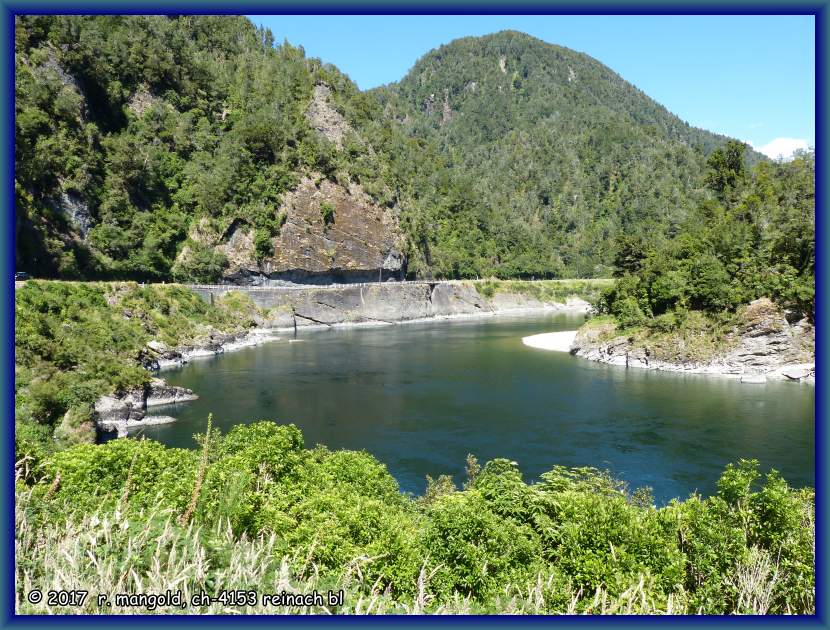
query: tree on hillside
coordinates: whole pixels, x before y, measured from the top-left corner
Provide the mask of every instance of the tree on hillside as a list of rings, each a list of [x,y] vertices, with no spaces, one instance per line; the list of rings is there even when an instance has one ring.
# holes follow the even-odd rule
[[[724,198],[728,191],[734,189],[744,174],[744,154],[746,145],[736,140],[729,140],[725,146],[712,152],[707,161],[706,184],[717,194],[720,199]]]

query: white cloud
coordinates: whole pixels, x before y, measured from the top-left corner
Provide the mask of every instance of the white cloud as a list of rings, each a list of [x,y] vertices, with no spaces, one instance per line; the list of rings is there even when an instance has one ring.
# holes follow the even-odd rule
[[[766,144],[756,148],[760,152],[773,159],[783,158],[785,160],[791,159],[796,150],[801,149],[805,150],[809,148],[809,142],[805,139],[790,138],[784,137],[779,137]]]

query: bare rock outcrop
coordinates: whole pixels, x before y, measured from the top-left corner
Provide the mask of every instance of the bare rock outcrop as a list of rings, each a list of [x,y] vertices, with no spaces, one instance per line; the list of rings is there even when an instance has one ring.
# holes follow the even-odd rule
[[[306,117],[311,127],[332,143],[340,150],[343,145],[343,141],[347,134],[353,130],[342,116],[330,103],[331,90],[327,84],[319,83],[314,87],[312,99],[306,111]]]
[[[617,335],[614,324],[584,327],[576,336],[570,353],[583,358],[614,365],[673,371],[726,375],[738,378],[747,383],[762,383],[768,380],[790,380],[815,382],[815,328],[806,318],[792,325],[787,320],[782,309],[767,298],[759,298],[738,311],[734,328],[727,337],[729,350],[706,361],[666,361],[655,357],[647,342],[636,343],[626,335]]]
[[[138,427],[171,422],[175,420],[169,416],[149,416],[147,411],[148,407],[194,400],[198,398],[190,389],[169,385],[161,379],[153,379],[147,386],[101,397],[94,405],[92,417],[99,431],[117,431],[120,437],[126,434],[129,429]]]
[[[254,244],[255,228],[242,218],[234,220],[221,236],[212,229],[208,220],[203,219],[194,225],[190,233],[191,240],[201,242],[224,254],[229,262],[223,280],[238,284],[268,284],[273,281],[324,284],[335,282],[361,282],[403,278],[405,271],[404,242],[396,210],[378,205],[358,184],[352,183],[347,186],[326,179],[317,172],[302,178],[295,189],[283,195],[281,207],[273,209],[275,214],[282,214],[285,219],[278,235],[271,239],[272,254],[258,260]],[[189,256],[189,248],[185,247],[179,256]]]
[[[91,226],[91,213],[88,204],[75,193],[71,191],[62,190],[56,199],[53,198],[50,202],[51,207],[66,218],[76,233],[80,236],[82,240],[86,238],[88,232]]]

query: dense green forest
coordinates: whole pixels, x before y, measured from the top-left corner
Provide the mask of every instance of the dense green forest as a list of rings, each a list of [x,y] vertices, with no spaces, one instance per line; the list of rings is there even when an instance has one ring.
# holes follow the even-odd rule
[[[513,32],[456,41],[425,56],[399,84],[364,93],[334,67],[306,57],[301,47],[274,43],[271,34],[241,17],[182,16],[18,16],[15,23],[15,167],[17,267],[40,277],[158,280],[218,280],[227,264],[223,254],[190,239],[191,228],[202,220],[219,235],[240,221],[254,228],[257,257],[267,257],[285,219],[280,197],[313,172],[342,184],[359,183],[378,204],[396,211],[406,238],[409,276],[462,277],[587,277],[608,275],[612,259],[604,243],[620,234],[663,238],[708,196],[702,184],[705,156],[726,139],[688,126],[592,58]],[[331,103],[349,126],[340,146],[313,130],[305,115],[317,84],[329,86]]]
[[[672,237],[660,242],[635,236],[621,235],[615,243],[615,285],[609,288],[598,303],[599,311],[613,315],[623,328],[647,327],[657,330],[681,329],[692,312],[703,313],[714,322],[728,322],[739,306],[761,297],[769,297],[786,310],[793,321],[806,317],[812,322],[815,314],[815,158],[813,152],[802,152],[789,162],[773,163],[764,161],[749,169],[744,160],[744,146],[733,141],[712,153],[708,160],[704,179],[712,196],[694,209]]]
[[[315,81],[346,82],[336,71],[304,58],[302,49],[286,44],[274,47],[270,33],[258,30],[245,18],[189,16],[171,19],[163,16],[40,16],[18,18],[16,25],[16,181],[18,266],[40,276],[163,279],[175,275],[205,279],[217,276],[224,264],[215,252],[196,249],[188,268],[176,269],[174,262],[193,219],[205,217],[221,226],[241,218],[255,226],[260,242],[279,229],[279,194],[295,186],[300,171],[314,167],[332,175],[337,167],[331,144],[312,132],[303,117]],[[360,159],[348,162],[348,167],[359,168]]]
[[[478,214],[458,224],[458,233],[437,234],[434,240],[439,251],[458,241],[466,228],[481,232],[475,237],[480,269],[507,275],[550,274],[580,277],[608,275],[612,263],[606,242],[621,234],[657,241],[675,229],[706,196],[702,178],[706,156],[727,139],[689,126],[605,66],[588,56],[511,30],[491,35],[457,40],[425,55],[400,83],[378,90],[388,116],[400,121],[410,135],[436,143],[456,178],[470,187],[470,196],[482,200]],[[428,207],[414,232],[429,242],[430,225],[442,225],[442,215],[435,220]],[[753,162],[760,158],[753,152],[746,157]]]

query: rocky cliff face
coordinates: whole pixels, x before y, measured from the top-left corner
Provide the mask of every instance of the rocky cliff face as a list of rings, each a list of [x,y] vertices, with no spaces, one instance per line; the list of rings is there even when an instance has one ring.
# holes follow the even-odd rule
[[[326,84],[318,83],[314,88],[311,102],[306,112],[306,118],[312,128],[335,145],[338,149],[342,148],[343,140],[347,134],[354,131],[339,113],[330,104],[331,89]]]
[[[249,288],[244,291],[262,311],[257,318],[257,325],[267,328],[275,328],[380,322],[393,323],[425,318],[480,315],[526,310],[567,310],[577,312],[588,312],[590,304],[574,295],[564,303],[544,302],[530,295],[507,292],[498,292],[488,297],[479,293],[474,282],[419,282],[392,282],[380,284],[304,288],[266,287]],[[235,290],[234,287],[197,287],[191,287],[205,302],[216,299],[226,292]]]
[[[764,382],[768,379],[815,381],[815,329],[806,319],[793,324],[788,322],[783,311],[768,299],[762,298],[752,302],[738,312],[736,326],[727,336],[725,352],[706,361],[668,361],[659,359],[647,342],[636,342],[626,335],[617,335],[613,324],[584,328],[578,333],[570,352],[574,355],[591,360],[621,366],[695,373],[720,374],[740,378],[743,382],[754,383]]]
[[[275,211],[285,217],[280,233],[271,239],[272,254],[258,261],[254,244],[254,227],[243,220],[236,220],[221,236],[212,233],[203,219],[190,233],[191,240],[200,241],[223,253],[230,262],[222,280],[240,284],[266,285],[275,281],[321,284],[337,282],[364,282],[402,278],[405,273],[404,243],[396,210],[376,205],[358,184],[351,183],[347,187],[324,178],[316,173],[303,178],[294,190],[284,195],[281,207]],[[186,257],[190,253],[184,248],[181,255]]]
[[[404,238],[399,223],[399,209],[379,205],[355,182],[332,181],[316,171],[303,175],[294,189],[282,195],[281,206],[272,210],[283,221],[278,235],[270,239],[271,255],[258,258],[255,247],[255,228],[245,217],[236,218],[221,234],[216,234],[206,219],[197,222],[190,231],[190,239],[207,245],[224,254],[229,263],[222,280],[238,284],[266,285],[275,282],[288,282],[312,284],[328,284],[336,282],[364,282],[402,278],[405,274]],[[305,115],[308,123],[318,134],[341,149],[347,135],[365,146],[364,142],[330,103],[330,88],[324,84],[317,84]],[[185,257],[191,254],[186,246],[179,255]]]

